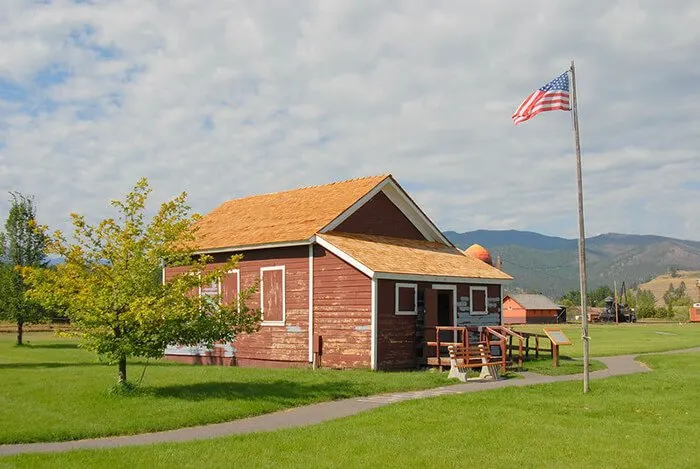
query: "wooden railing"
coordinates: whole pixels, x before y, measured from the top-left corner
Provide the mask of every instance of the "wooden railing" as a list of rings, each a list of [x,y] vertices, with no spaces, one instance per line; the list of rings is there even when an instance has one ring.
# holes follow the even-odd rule
[[[502,372],[506,372],[506,356],[507,352],[506,347],[506,336],[499,331],[492,327],[487,326],[482,329],[481,336],[482,341],[485,341],[488,345],[490,347],[495,345],[500,347],[501,351],[500,355],[501,359],[501,366]],[[494,336],[497,340],[492,340]]]
[[[501,368],[505,371],[508,361],[513,362],[513,351],[517,350],[517,366],[520,371],[523,367],[523,362],[529,355],[531,349],[529,339],[534,337],[535,343],[534,350],[537,358],[541,349],[539,341],[540,336],[547,339],[547,335],[515,331],[506,326],[486,326],[482,327],[472,326],[435,326],[435,340],[424,342],[428,349],[426,355],[428,365],[438,366],[440,371],[449,364],[449,357],[447,353],[447,347],[451,345],[470,346],[469,336],[470,332],[479,337],[478,342],[490,347],[498,347],[500,351],[500,360]],[[443,340],[441,336],[443,332],[453,332],[452,340]],[[431,352],[430,348],[434,348],[434,353]],[[514,339],[518,344],[513,344]]]
[[[449,356],[441,356],[441,348],[453,345],[461,345],[467,347],[468,345],[468,337],[469,331],[467,327],[459,326],[436,326],[435,331],[436,341],[426,341],[426,347],[435,347],[434,365],[438,366],[440,371],[442,371],[444,366],[449,364]],[[442,331],[446,331],[453,332],[455,339],[459,338],[461,332],[461,340],[453,341],[443,341],[440,336]]]
[[[513,331],[523,338],[524,338],[525,342],[524,353],[525,351],[525,359],[529,358],[530,348],[530,339],[533,338],[535,343],[534,348],[535,358],[539,358],[540,351],[545,351],[552,355],[553,353],[553,347],[551,342],[549,338],[546,334],[542,334],[533,332],[517,331]],[[549,348],[542,348],[540,345],[540,339],[545,339],[549,344]],[[520,353],[522,354],[522,344]]]
[[[508,341],[507,350],[508,359],[513,363],[513,350],[518,350],[517,361],[518,370],[522,370],[524,357],[524,346],[525,338],[520,333],[513,331],[509,326],[490,326],[490,328],[495,330],[506,336]],[[515,347],[513,343],[514,338],[519,342]]]

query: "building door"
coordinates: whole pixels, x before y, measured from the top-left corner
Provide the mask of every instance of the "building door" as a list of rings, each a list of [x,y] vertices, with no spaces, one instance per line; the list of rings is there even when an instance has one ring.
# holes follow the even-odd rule
[[[437,291],[437,326],[456,326],[456,295],[457,293],[455,285],[449,285],[433,284],[432,288]],[[457,342],[458,332],[442,331],[440,337],[440,341],[453,342]]]
[[[449,290],[438,290],[437,295],[437,326],[453,326],[453,303],[452,292]],[[453,333],[449,331],[441,331],[440,340],[449,342],[453,340]]]

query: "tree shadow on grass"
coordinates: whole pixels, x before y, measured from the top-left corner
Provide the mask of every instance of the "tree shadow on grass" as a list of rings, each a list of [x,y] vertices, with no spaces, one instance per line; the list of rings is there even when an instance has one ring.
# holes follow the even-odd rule
[[[28,369],[51,368],[77,367],[94,366],[104,366],[107,364],[96,362],[71,362],[67,363],[53,362],[41,362],[37,363],[0,363],[0,370],[7,369]]]
[[[270,382],[208,382],[158,387],[144,387],[144,392],[157,397],[172,398],[194,401],[213,399],[244,400],[254,400],[281,403],[297,403],[301,401],[309,402],[319,400],[330,400],[354,397],[362,394],[360,384],[346,380],[323,383],[303,384],[295,381],[283,380],[277,380]]]
[[[21,346],[21,347],[41,349],[79,349],[78,344],[70,343],[59,343],[37,344],[27,343]]]

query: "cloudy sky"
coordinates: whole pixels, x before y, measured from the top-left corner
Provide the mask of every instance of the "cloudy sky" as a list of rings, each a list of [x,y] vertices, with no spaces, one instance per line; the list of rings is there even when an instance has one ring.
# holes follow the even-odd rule
[[[194,210],[203,213],[231,198],[388,172],[392,173],[442,229],[461,231],[477,229],[523,229],[567,237],[577,236],[575,165],[570,115],[561,111],[546,113],[515,127],[510,114],[528,94],[566,70],[571,60],[576,60],[588,236],[606,232],[649,233],[700,240],[700,4],[696,1],[498,1],[374,0],[264,1],[164,0],[62,1],[1,0],[0,5],[0,194],[12,190],[35,195],[41,222],[65,230],[70,211],[80,212],[94,220],[109,214],[108,200],[123,196],[140,177],[147,176],[154,189],[153,201],[162,201],[186,190]],[[1,213],[7,213],[7,196],[0,195]]]

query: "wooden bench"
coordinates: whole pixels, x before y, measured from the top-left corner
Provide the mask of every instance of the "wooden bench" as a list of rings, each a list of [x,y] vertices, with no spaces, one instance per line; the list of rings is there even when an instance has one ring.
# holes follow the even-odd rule
[[[448,378],[456,378],[463,382],[467,381],[468,370],[472,368],[481,368],[481,372],[478,379],[489,379],[496,380],[500,379],[500,368],[502,364],[502,359],[496,361],[490,352],[488,344],[484,343],[467,346],[459,345],[452,345],[448,346],[449,357],[450,361],[450,370]]]

